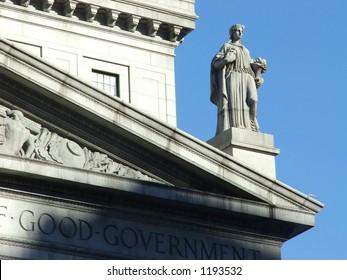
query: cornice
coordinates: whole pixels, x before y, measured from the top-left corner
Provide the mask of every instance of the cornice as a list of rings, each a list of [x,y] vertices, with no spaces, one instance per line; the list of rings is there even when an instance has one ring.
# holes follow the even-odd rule
[[[273,206],[265,203],[208,193],[196,190],[181,189],[169,186],[147,182],[143,182],[121,178],[114,176],[58,166],[47,165],[43,162],[1,155],[0,167],[1,197],[19,200],[34,204],[38,203],[48,206],[56,206],[72,210],[76,210],[101,215],[117,215],[112,213],[121,213],[122,217],[137,215],[136,209],[141,209],[143,219],[153,221],[157,219],[156,223],[170,224],[175,221],[179,224],[183,222],[198,231],[203,231],[205,225],[209,227],[209,231],[214,230],[221,232],[221,227],[226,235],[247,235],[241,229],[250,221],[243,218],[247,216],[253,221],[254,225],[258,224],[260,232],[253,236],[269,239],[274,239],[261,234],[260,228],[275,222],[280,223],[291,223],[300,225],[300,230],[314,225],[314,215],[311,211],[296,210]],[[159,221],[164,212],[170,219],[170,221]],[[103,197],[103,199],[87,200],[88,195],[95,197]],[[220,225],[232,225],[232,228],[225,228]],[[42,184],[40,193],[37,184]],[[8,177],[12,174],[16,174],[16,177]],[[290,232],[291,235],[299,232]],[[66,196],[67,189],[70,194]],[[251,239],[252,234],[247,233]],[[91,192],[93,187],[96,192]]]
[[[133,1],[98,1],[50,0],[41,0],[33,2],[26,0],[17,1],[13,0],[1,0],[0,5],[6,8],[33,14],[49,16],[53,18],[61,18],[61,20],[73,23],[79,22],[88,24],[92,28],[103,28],[107,27],[110,30],[130,32],[128,34],[141,34],[144,38],[148,38],[167,41],[175,44],[181,41],[181,39],[195,28],[195,22],[197,18],[194,13],[182,12],[163,8],[159,5],[155,6]]]

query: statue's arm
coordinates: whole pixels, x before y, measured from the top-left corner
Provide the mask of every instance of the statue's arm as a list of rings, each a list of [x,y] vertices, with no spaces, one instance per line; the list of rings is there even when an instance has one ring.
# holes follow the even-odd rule
[[[233,50],[229,48],[229,49],[224,45],[220,51],[215,57],[213,61],[213,66],[218,70],[222,69],[222,68],[228,64],[232,63],[236,58],[236,52]]]

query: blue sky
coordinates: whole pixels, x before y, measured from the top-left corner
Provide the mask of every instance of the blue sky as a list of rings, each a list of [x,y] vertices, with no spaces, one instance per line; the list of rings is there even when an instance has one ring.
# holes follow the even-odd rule
[[[306,194],[312,195],[326,206],[317,214],[315,227],[285,243],[282,250],[282,259],[347,259],[347,214],[345,202],[347,195],[346,165],[347,155],[346,149],[347,125],[346,109],[347,101],[347,1],[343,0],[323,1],[303,0],[280,1],[270,0],[259,1],[255,0],[196,0],[196,13],[199,17],[194,31],[188,35],[176,51],[176,84],[178,127],[203,141],[213,138],[216,127],[216,108],[209,100],[210,89],[209,76],[211,59],[229,37],[228,32],[230,26],[235,23],[240,23],[246,26],[242,43],[250,50],[252,58],[261,57],[267,59],[268,71],[263,75],[265,82],[259,90],[258,117],[261,132],[273,134],[275,138],[275,146],[282,151],[276,158],[277,179]]]

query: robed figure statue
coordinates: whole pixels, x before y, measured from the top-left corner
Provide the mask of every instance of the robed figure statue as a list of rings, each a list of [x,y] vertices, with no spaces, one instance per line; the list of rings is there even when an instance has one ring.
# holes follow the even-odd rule
[[[245,27],[239,24],[235,24],[229,29],[230,36],[230,40],[224,44],[220,50],[213,59],[211,65],[211,100],[218,108],[217,128],[216,135],[232,127],[247,129],[257,132],[259,129],[257,118],[257,104],[258,100],[257,89],[263,82],[261,75],[267,69],[266,60],[259,58],[252,60],[248,49],[242,45],[241,40]]]

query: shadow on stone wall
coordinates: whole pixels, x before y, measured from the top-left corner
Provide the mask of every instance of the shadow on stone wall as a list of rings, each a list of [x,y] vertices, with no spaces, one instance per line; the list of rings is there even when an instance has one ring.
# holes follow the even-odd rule
[[[28,178],[24,186],[19,187],[19,183],[8,186],[19,195],[12,195],[12,201],[8,200],[6,205],[7,211],[6,218],[9,224],[9,239],[3,234],[9,246],[8,256],[23,259],[167,259],[230,259],[234,260],[253,259],[270,259],[276,257],[264,253],[267,245],[261,245],[243,240],[241,235],[232,230],[233,225],[217,226],[192,214],[199,210],[191,208],[191,212],[184,212],[179,204],[175,207],[175,202],[168,203],[143,196],[130,193],[106,190],[102,191],[88,186],[54,184],[50,182],[42,182]],[[23,191],[30,189],[30,193],[23,195]],[[130,184],[133,180],[122,178]],[[139,189],[143,188],[139,180]],[[177,216],[178,209],[182,216]]]

